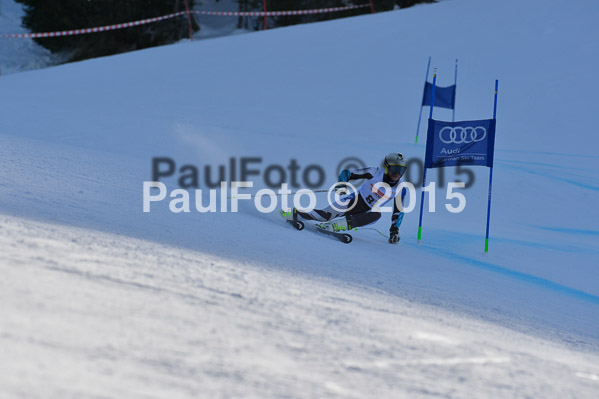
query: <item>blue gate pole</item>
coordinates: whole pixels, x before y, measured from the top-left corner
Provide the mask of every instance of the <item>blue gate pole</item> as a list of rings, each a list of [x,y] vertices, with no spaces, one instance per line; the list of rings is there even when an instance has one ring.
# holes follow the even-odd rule
[[[423,105],[421,104],[420,112],[418,121],[416,137],[415,141],[416,145],[418,141],[419,129],[420,124],[421,120]],[[426,85],[428,77],[428,75],[430,67],[431,60],[431,56],[429,56],[428,64],[427,66],[427,70],[425,78],[424,90],[425,92],[426,88]],[[424,96],[424,91],[423,93]]]
[[[457,85],[458,65],[458,59],[456,59],[455,70],[454,88],[453,105],[453,111],[452,122],[455,122],[455,115],[456,99]]]
[[[419,220],[418,237],[418,244],[420,243],[422,234],[422,221],[423,215],[424,193],[424,188],[426,185],[426,177],[427,169],[425,165],[423,172],[423,180],[421,192],[421,203]],[[436,79],[436,69],[435,67],[433,78],[432,96],[429,117],[429,121],[432,119],[434,106]]]
[[[488,200],[487,217],[486,234],[485,243],[485,253],[488,252],[489,238],[490,214],[491,208],[492,192],[492,188],[493,166],[490,167],[489,184]],[[493,115],[493,119],[496,119],[497,102],[498,90],[498,80],[496,80],[495,84],[494,107]]]

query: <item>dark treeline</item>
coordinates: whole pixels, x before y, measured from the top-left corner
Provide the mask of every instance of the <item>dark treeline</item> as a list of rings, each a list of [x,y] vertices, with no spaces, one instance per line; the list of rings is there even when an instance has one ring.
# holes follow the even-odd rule
[[[117,24],[155,17],[185,10],[185,0],[19,0],[15,0],[25,5],[26,14],[23,20],[23,26],[34,32],[50,32]],[[189,25],[186,15],[176,18],[140,26],[96,33],[55,38],[34,39],[41,45],[53,52],[67,53],[69,61],[73,61],[119,53],[155,46],[172,43],[184,37],[189,37]],[[188,0],[189,8],[193,7],[196,0]],[[192,28],[197,31],[200,27],[194,23]]]
[[[110,25],[160,16],[185,10],[185,0],[15,0],[24,4],[26,14],[23,20],[23,26],[34,32],[50,32]],[[189,36],[188,18],[184,15],[172,19],[135,27],[75,36],[34,39],[41,45],[53,52],[66,54],[69,61],[73,61],[119,53],[172,43]],[[368,3],[368,0],[267,0],[267,10],[272,11],[316,9]],[[309,15],[269,17],[267,23],[269,28],[279,27],[346,17],[370,13],[370,7],[332,13]],[[391,10],[396,6],[403,8],[419,3],[432,3],[437,0],[372,0],[376,12]],[[241,17],[236,21],[239,28],[263,30],[264,18],[256,17]],[[263,11],[263,0],[234,0],[238,5],[238,11]],[[187,0],[190,9],[200,4],[200,0]],[[192,15],[192,28],[194,32],[201,29]]]

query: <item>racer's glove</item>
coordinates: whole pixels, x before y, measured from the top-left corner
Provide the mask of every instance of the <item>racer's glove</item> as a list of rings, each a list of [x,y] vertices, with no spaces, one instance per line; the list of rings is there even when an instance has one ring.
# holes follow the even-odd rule
[[[393,244],[397,243],[400,239],[399,234],[399,228],[394,225],[392,225],[390,229],[390,235],[388,241],[388,242]]]
[[[338,182],[348,182],[351,175],[351,172],[348,170],[342,170],[339,176]]]

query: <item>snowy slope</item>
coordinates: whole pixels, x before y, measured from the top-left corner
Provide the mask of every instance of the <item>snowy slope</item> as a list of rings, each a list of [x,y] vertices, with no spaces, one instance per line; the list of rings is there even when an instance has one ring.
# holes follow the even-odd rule
[[[19,366],[3,370],[0,386],[11,394],[49,392],[54,396],[232,396],[358,397],[435,396],[554,396],[593,397],[598,388],[599,291],[597,211],[596,140],[590,111],[598,105],[586,73],[598,55],[594,19],[599,6],[593,1],[503,1],[452,0],[426,7],[148,50],[4,77],[0,82],[1,115],[0,194],[3,284],[0,349]],[[350,246],[283,226],[276,214],[259,214],[250,203],[241,204],[239,213],[170,214],[167,203],[154,204],[151,214],[142,213],[142,182],[151,178],[151,157],[170,156],[180,165],[226,165],[230,157],[262,156],[261,170],[274,163],[322,164],[331,184],[338,161],[354,155],[375,166],[388,151],[399,150],[411,158],[423,158],[425,146],[412,144],[427,57],[439,68],[439,83],[451,83],[454,58],[460,58],[457,119],[490,118],[494,78],[500,81],[497,143],[490,253],[483,255],[488,170],[477,168],[475,185],[466,191],[467,210],[458,216],[445,211],[445,191],[437,190],[437,212],[425,214],[422,245],[416,245],[417,213],[405,216],[400,245],[391,246],[373,230],[357,231]],[[374,227],[386,232],[390,221],[386,214]],[[22,388],[24,381],[44,381],[30,391]],[[167,180],[170,189],[176,188],[176,178]],[[435,116],[450,118],[443,109]]]
[[[200,26],[200,30],[194,34],[194,39],[205,39],[237,34],[252,32],[244,29],[238,29],[237,26],[238,17],[221,16],[199,15],[195,14],[195,20]],[[214,11],[238,11],[238,4],[233,0],[205,0],[195,6],[195,10]]]
[[[28,39],[0,39],[0,73],[3,75],[28,70],[44,68],[51,65],[54,65],[61,61],[61,58],[53,54],[33,41]],[[15,3],[14,0],[0,0],[0,34],[8,34],[27,33],[28,31],[21,26],[21,20],[24,14],[23,5]]]
[[[246,262],[231,262],[220,257],[116,235],[28,221],[2,216],[0,234],[4,260],[0,294],[2,353],[0,386],[6,397],[222,398],[229,397],[365,398],[426,397],[594,397],[597,390],[597,356],[567,350],[562,346],[434,307],[425,306],[377,290],[298,273],[281,272]]]

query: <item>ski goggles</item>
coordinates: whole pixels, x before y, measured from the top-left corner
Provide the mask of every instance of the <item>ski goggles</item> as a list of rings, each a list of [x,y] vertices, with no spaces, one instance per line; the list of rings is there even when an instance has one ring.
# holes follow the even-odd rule
[[[407,166],[403,165],[389,165],[387,168],[388,172],[391,174],[397,174],[399,173],[402,177],[405,172],[407,168]]]

